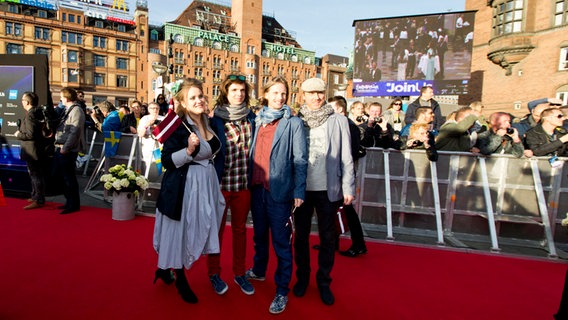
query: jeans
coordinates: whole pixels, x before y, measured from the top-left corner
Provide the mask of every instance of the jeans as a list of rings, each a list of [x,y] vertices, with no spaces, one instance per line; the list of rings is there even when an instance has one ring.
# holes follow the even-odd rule
[[[303,204],[295,211],[294,216],[296,228],[296,237],[294,242],[295,260],[297,268],[296,275],[299,283],[308,283],[311,269],[310,266],[310,253],[309,236],[311,229],[311,222],[313,213],[315,208],[317,216],[320,244],[320,249],[318,253],[318,270],[316,274],[316,280],[318,287],[324,287],[329,286],[332,280],[330,274],[332,270],[334,263],[337,234],[335,224],[336,213],[342,201],[331,202],[328,198],[327,191],[306,191],[306,198]]]
[[[80,207],[80,200],[79,187],[75,172],[76,166],[77,152],[70,152],[63,154],[60,153],[60,149],[57,149],[54,157],[54,161],[56,161],[56,173],[61,176],[62,176],[64,184],[64,191],[63,193],[66,199],[65,207],[68,209],[78,210]]]
[[[256,186],[252,188],[252,204],[251,209],[253,221],[254,233],[253,237],[255,250],[254,263],[252,270],[256,275],[265,276],[269,258],[269,231],[272,238],[272,245],[276,254],[278,263],[274,278],[277,286],[276,293],[286,296],[289,291],[289,284],[291,280],[293,265],[291,238],[292,227],[290,219],[292,205],[292,201],[284,202],[278,202],[274,201],[269,191],[260,186]]]
[[[246,223],[248,214],[250,210],[250,190],[243,190],[234,192],[222,191],[226,204],[219,232],[219,242],[221,245],[225,227],[228,209],[231,209],[231,222],[233,253],[233,272],[235,276],[241,276],[245,274],[246,244]],[[220,262],[220,254],[211,254],[207,256],[208,276],[216,274],[220,275],[221,271]]]

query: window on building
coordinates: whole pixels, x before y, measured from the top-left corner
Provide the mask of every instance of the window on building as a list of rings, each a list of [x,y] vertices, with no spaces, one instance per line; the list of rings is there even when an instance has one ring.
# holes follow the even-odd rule
[[[77,24],[81,24],[81,16],[77,16]]]
[[[68,17],[68,22],[73,23],[75,23],[75,15],[71,14],[69,14]]]
[[[278,53],[277,54],[277,59],[283,60],[284,58],[284,53],[280,52]]]
[[[255,54],[255,46],[249,45],[247,45],[247,54]]]
[[[104,28],[104,24],[103,21],[97,20],[95,22],[95,27],[98,28]]]
[[[93,57],[93,63],[95,67],[105,67],[106,65],[106,57],[102,55],[96,55],[96,53]]]
[[[174,73],[177,74],[182,75],[182,77],[184,72],[183,70],[183,66],[181,65],[176,65],[174,71],[175,69]]]
[[[239,52],[239,48],[238,45],[234,44],[233,43],[230,47],[230,51],[233,52],[237,53]]]
[[[221,70],[213,70],[213,80],[216,81],[220,81],[221,79]]]
[[[216,68],[222,68],[222,60],[220,56],[214,56],[213,59],[213,67]]]
[[[66,13],[62,13],[62,19],[60,20],[64,21],[67,21],[67,14]]]
[[[6,45],[6,53],[9,54],[23,54],[23,46],[18,44],[8,43]]]
[[[49,40],[50,38],[50,36],[51,30],[47,28],[37,27],[35,27],[35,39],[44,40]]]
[[[246,67],[248,68],[255,69],[256,67],[256,65],[255,61],[250,60],[246,62]]]
[[[555,6],[554,26],[559,26],[568,24],[568,0],[557,0]]]
[[[292,95],[291,93],[290,99],[291,97],[290,102],[291,106],[293,104],[296,102],[297,95],[298,94],[294,93]]]
[[[126,26],[122,24],[119,24],[118,27],[118,31],[121,32],[126,32]]]
[[[182,44],[185,42],[184,39],[183,35],[179,34],[176,34],[174,37],[174,42]]]
[[[68,62],[77,63],[78,61],[78,51],[70,50],[68,50],[67,55],[67,60]]]
[[[176,50],[174,54],[174,62],[177,64],[184,64],[184,52],[180,50],[181,51]]]
[[[35,49],[35,54],[39,54],[48,55],[46,56],[50,57],[50,52],[51,52],[49,48],[37,47]]]
[[[99,73],[94,73],[94,85],[99,86],[104,86],[105,84],[105,74]]]
[[[252,84],[255,84],[256,82],[256,76],[252,74],[248,75],[247,76],[248,82]]]
[[[96,47],[104,49],[106,48],[107,38],[98,36],[93,36],[93,47]]]
[[[128,59],[124,58],[117,58],[116,61],[116,68],[118,69],[127,70],[128,68]]]
[[[6,22],[5,27],[5,31],[6,35],[22,36],[23,34],[23,25],[19,23]]]
[[[8,12],[13,13],[20,13],[19,11],[19,7],[16,5],[10,4],[8,7]]]
[[[338,74],[334,74],[333,77],[333,83],[335,84],[339,84],[339,76]]]
[[[117,75],[117,79],[116,84],[117,87],[126,88],[128,85],[128,77],[126,76],[121,75]]]
[[[218,97],[220,94],[220,87],[218,85],[214,85],[216,86],[213,86],[212,94],[214,98]]]
[[[270,52],[268,50],[264,49],[261,54],[263,57],[268,57],[266,58],[270,57]]]
[[[194,45],[197,46],[202,47],[204,44],[204,40],[201,38],[195,38],[194,41]]]
[[[159,39],[159,34],[157,30],[151,30],[150,33],[150,40],[154,41],[158,41]]]
[[[305,65],[306,64],[310,64],[311,62],[311,61],[310,57],[305,57],[304,60]]]
[[[522,31],[523,14],[524,4],[524,0],[507,0],[494,5],[493,10],[493,32],[494,36],[518,32]]]
[[[298,56],[297,55],[293,55],[292,54],[291,59],[293,62],[297,62],[298,60]]]
[[[127,51],[129,50],[129,46],[128,41],[120,40],[117,39],[116,42],[116,50],[121,51]]]
[[[214,41],[212,46],[214,49],[221,50],[222,48],[222,44],[218,41]]]
[[[66,70],[68,70],[67,81],[68,82],[72,82],[76,83],[78,82],[79,74],[79,70],[77,69],[70,68]]]
[[[64,43],[75,44],[81,45],[83,44],[82,39],[82,34],[73,33],[73,32],[62,31],[61,37],[61,41]]]
[[[37,16],[40,18],[45,18],[49,17],[47,15],[47,11],[45,10],[38,10],[37,12]]]
[[[560,53],[559,66],[559,70],[568,70],[568,47],[563,47],[565,48],[561,48]]]
[[[156,48],[150,48],[149,51],[149,53],[160,54],[161,54],[161,53],[160,49]]]
[[[194,71],[194,76],[199,79],[200,78],[202,78],[203,74],[203,69],[201,68],[195,68]]]

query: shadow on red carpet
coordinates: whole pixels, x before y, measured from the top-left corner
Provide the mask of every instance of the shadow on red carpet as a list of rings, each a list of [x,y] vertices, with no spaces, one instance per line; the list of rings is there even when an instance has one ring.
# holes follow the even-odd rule
[[[0,266],[0,319],[262,319],[274,317],[267,312],[275,293],[274,280],[275,258],[272,253],[266,282],[253,282],[256,292],[253,296],[245,296],[232,280],[229,226],[222,249],[222,277],[229,285],[229,291],[221,297],[214,293],[207,278],[205,259],[200,259],[187,274],[191,286],[198,296],[199,303],[191,306],[182,301],[173,285],[152,284],[157,257],[152,247],[153,217],[138,217],[129,221],[113,221],[110,209],[84,207],[77,213],[62,216],[52,203],[41,209],[25,211],[21,209],[26,203],[22,200],[7,198],[7,207],[1,207],[0,248],[3,257]],[[317,251],[312,250],[312,278],[306,296],[299,298],[290,293],[288,307],[278,318],[286,319],[432,319],[552,319],[560,300],[566,265],[555,261],[527,259],[368,241],[368,255],[352,258],[336,256],[332,288],[337,300],[334,306],[326,306],[320,301],[314,277],[317,266]],[[253,253],[252,230],[247,230],[247,264],[251,266]],[[349,239],[342,239],[342,249],[349,245]],[[317,237],[311,237],[312,244],[318,243]]]

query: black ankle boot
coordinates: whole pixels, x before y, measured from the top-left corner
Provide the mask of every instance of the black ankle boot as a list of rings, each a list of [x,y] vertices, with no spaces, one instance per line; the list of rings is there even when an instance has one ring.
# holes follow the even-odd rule
[[[166,284],[170,284],[174,282],[174,277],[170,269],[162,269],[158,268],[155,272],[155,277],[153,283],[155,284],[158,279],[160,279]]]
[[[194,304],[198,302],[198,298],[197,297],[190,287],[186,278],[185,273],[183,269],[174,269],[176,276],[175,285],[179,293],[184,301],[188,303]]]

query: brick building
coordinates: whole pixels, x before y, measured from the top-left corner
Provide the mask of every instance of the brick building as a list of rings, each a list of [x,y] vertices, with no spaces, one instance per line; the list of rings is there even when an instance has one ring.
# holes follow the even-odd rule
[[[460,97],[460,104],[465,104],[474,100],[483,100],[487,113],[500,110],[507,111],[519,116],[528,113],[527,102],[538,98],[549,97],[559,97],[567,104],[568,94],[568,22],[568,0],[466,0],[466,10],[477,10],[475,23],[472,68],[472,78],[470,84],[470,95]]]

